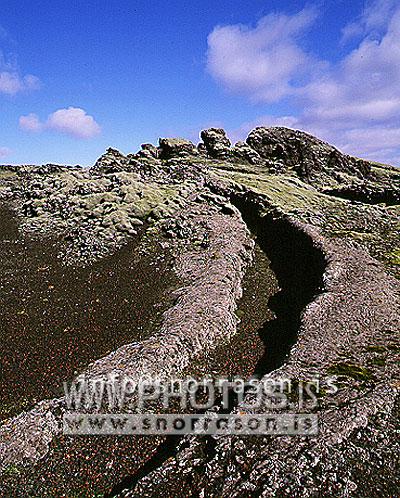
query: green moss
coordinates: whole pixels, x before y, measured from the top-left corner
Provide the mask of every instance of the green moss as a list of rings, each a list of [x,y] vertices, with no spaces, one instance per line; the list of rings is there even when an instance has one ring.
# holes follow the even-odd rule
[[[398,265],[400,265],[400,249],[396,249],[389,254],[389,258],[388,258],[391,264]]]
[[[374,379],[373,373],[368,368],[350,363],[345,363],[344,362],[333,365],[327,369],[327,373],[331,375],[344,376],[352,378],[359,381],[370,381]]]
[[[30,403],[27,399],[23,398],[13,403],[4,403],[4,402],[0,404],[0,419],[4,419],[8,418],[11,414],[19,413],[28,409],[30,405]]]
[[[383,346],[368,346],[366,349],[371,352],[381,353],[386,352],[386,348]]]
[[[399,177],[399,173],[398,169],[390,165],[373,161],[370,161],[371,165],[371,168],[372,172],[378,176],[398,178]]]
[[[246,173],[235,171],[220,171],[216,174],[226,180],[229,180],[247,187],[255,192],[266,196],[272,204],[281,208],[286,211],[320,212],[322,208],[336,207],[344,201],[335,199],[320,193],[316,190],[295,177],[291,177],[286,175],[276,175],[265,173]]]
[[[2,475],[6,477],[10,477],[17,476],[21,473],[21,469],[16,465],[14,464],[10,464],[2,471]]]
[[[173,188],[155,184],[153,185],[141,185],[139,189],[135,185],[128,194],[130,194],[128,198],[130,202],[129,208],[127,208],[133,215],[141,219],[146,219],[151,214],[160,215],[164,213],[165,210],[166,213],[173,212],[176,208],[176,202],[179,195],[179,187]]]
[[[242,319],[243,318],[245,314],[244,310],[238,308],[238,309],[235,310],[235,313],[239,319]]]
[[[374,365],[380,366],[384,366],[386,363],[386,359],[381,357],[376,357],[378,358],[373,358],[371,362]]]
[[[362,232],[351,230],[331,230],[330,233],[334,236],[339,237],[350,238],[354,240],[362,243],[363,242],[367,242],[373,240],[376,236],[372,233],[366,232]]]
[[[11,171],[5,170],[1,170],[1,167],[0,169],[0,180],[5,179],[7,179],[16,176],[16,173]]]

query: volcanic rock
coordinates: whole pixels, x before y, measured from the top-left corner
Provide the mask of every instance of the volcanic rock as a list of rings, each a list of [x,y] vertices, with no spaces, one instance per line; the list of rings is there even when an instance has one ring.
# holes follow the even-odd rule
[[[160,157],[163,159],[170,159],[176,157],[188,156],[192,155],[196,155],[198,152],[194,144],[190,141],[185,139],[179,138],[160,138],[159,142],[160,148]]]
[[[225,158],[229,156],[231,151],[230,152],[231,143],[226,134],[224,130],[219,128],[209,128],[201,131],[201,137],[203,141],[207,151],[210,156],[214,158]]]
[[[367,163],[345,155],[331,145],[304,132],[281,127],[274,127],[270,128],[258,127],[251,132],[246,141],[249,146],[265,159],[285,164],[285,171],[294,170],[301,179],[312,182],[319,176],[324,174],[332,176],[340,172],[351,174],[359,178],[364,178],[372,171]]]

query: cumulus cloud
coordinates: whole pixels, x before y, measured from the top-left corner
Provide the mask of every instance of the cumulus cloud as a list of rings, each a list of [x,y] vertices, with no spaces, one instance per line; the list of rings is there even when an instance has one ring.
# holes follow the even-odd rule
[[[334,119],[360,119],[383,120],[399,116],[400,105],[400,7],[393,15],[388,24],[384,34],[379,40],[367,37],[322,79],[313,81],[304,88],[304,94],[312,107],[311,112],[326,118],[330,117]]]
[[[12,151],[7,147],[0,147],[0,159],[1,159],[5,158],[10,155]]]
[[[99,134],[101,130],[99,125],[96,122],[93,117],[87,114],[83,109],[79,108],[70,107],[67,109],[61,109],[56,111],[50,115],[47,122],[47,126],[51,129],[79,138],[87,139]]]
[[[38,78],[32,75],[22,76],[16,72],[2,71],[0,74],[0,92],[6,94],[10,95],[14,95],[20,92],[26,91],[33,90],[40,88],[40,82]]]
[[[31,113],[30,114],[25,116],[21,116],[19,119],[19,125],[22,130],[30,132],[38,132],[42,131],[43,127],[43,125],[40,121],[39,117],[35,114]]]
[[[269,102],[277,101],[295,90],[296,81],[304,70],[311,57],[299,46],[298,39],[303,32],[312,24],[316,17],[316,10],[308,8],[293,16],[282,14],[271,14],[262,18],[253,29],[243,25],[217,26],[208,37],[207,67],[212,76],[223,83],[229,89],[250,94],[254,100]]]
[[[209,37],[208,68],[212,75],[229,89],[244,92],[250,99],[265,103],[278,102],[287,97],[300,111],[296,116],[274,118],[277,124],[286,120],[290,126],[304,129],[330,140],[348,152],[376,159],[380,154],[386,160],[397,162],[400,155],[400,141],[395,145],[392,137],[397,137],[400,124],[400,8],[397,2],[390,0],[377,0],[369,3],[360,18],[346,28],[349,32],[353,29],[360,37],[357,45],[335,64],[320,60],[301,48],[302,37],[315,18],[313,11],[303,11],[293,16],[279,15],[268,16],[260,20],[255,29],[238,25],[215,28]],[[288,54],[288,61],[281,63],[273,59],[274,53]],[[282,38],[276,34],[281,22],[284,26]],[[282,47],[290,47],[290,50],[281,52]],[[235,72],[231,69],[235,67],[243,67]],[[298,74],[302,74],[302,80],[296,80]],[[275,64],[278,68],[275,77]],[[275,123],[268,118],[269,124]],[[230,36],[230,47],[227,41]]]
[[[60,109],[50,114],[45,122],[41,122],[38,116],[32,113],[28,115],[19,117],[19,127],[25,131],[36,133],[45,130],[52,130],[81,139],[88,139],[97,135],[101,132],[101,128],[94,118],[81,108],[70,107],[66,109]]]
[[[21,92],[35,90],[40,88],[40,81],[36,76],[30,75],[22,75],[16,63],[14,62],[7,62],[0,51],[0,92],[9,95],[14,95]]]
[[[381,29],[386,27],[387,21],[393,14],[398,4],[397,0],[368,0],[363,11],[359,17],[345,26],[342,30],[342,42],[345,43],[355,37],[365,35],[371,36],[378,33]]]

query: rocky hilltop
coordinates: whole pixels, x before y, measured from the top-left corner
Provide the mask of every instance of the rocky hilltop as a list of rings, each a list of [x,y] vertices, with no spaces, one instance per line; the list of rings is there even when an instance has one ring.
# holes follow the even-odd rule
[[[158,145],[144,144],[138,153],[125,155],[110,147],[91,168],[52,165],[34,166],[2,166],[0,172],[2,298],[5,320],[0,331],[7,352],[7,341],[18,341],[15,354],[10,347],[4,368],[10,380],[4,389],[7,403],[0,407],[0,467],[2,496],[112,496],[303,497],[326,496],[350,497],[395,496],[398,492],[400,443],[398,438],[400,317],[399,280],[400,171],[393,167],[355,158],[306,133],[280,127],[254,129],[245,141],[232,145],[223,129],[202,130],[200,145],[181,138],[161,138]],[[321,391],[317,410],[321,432],[314,438],[296,436],[140,438],[75,438],[62,435],[62,417],[68,408],[61,393],[36,389],[48,370],[46,384],[55,386],[80,374],[99,379],[110,373],[138,378],[145,374],[169,377],[175,375],[238,375],[262,379],[288,377],[299,383],[316,376],[333,378],[339,387],[336,393]],[[22,362],[32,378],[23,405],[12,395],[13,376]],[[89,317],[86,336],[97,338],[85,346],[78,319],[67,333],[66,320],[81,307]],[[17,360],[20,351],[45,347],[46,343],[52,346],[52,361],[32,363],[33,353]],[[20,301],[3,298],[6,289],[26,289]],[[127,316],[135,308],[139,309],[122,328],[117,310]],[[85,287],[87,281],[88,295],[76,301],[76,287]],[[232,412],[251,413],[244,405],[232,403]],[[39,280],[47,282],[39,300],[37,292]],[[56,309],[53,322],[41,318]],[[36,336],[39,329],[46,342],[40,346]],[[36,320],[26,302],[34,302]],[[96,329],[92,327],[100,313],[103,317]],[[108,293],[103,288],[121,282]],[[29,272],[41,279],[24,277]],[[269,413],[266,405],[257,412]]]

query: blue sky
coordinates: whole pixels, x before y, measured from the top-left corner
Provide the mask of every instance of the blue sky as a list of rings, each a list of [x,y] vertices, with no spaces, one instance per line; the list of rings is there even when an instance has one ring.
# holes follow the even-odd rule
[[[126,153],[136,151],[143,142],[157,142],[159,136],[182,136],[196,141],[201,128],[213,125],[224,126],[233,140],[243,139],[251,128],[257,125],[285,125],[310,131],[351,153],[400,165],[400,0],[330,0],[315,2],[271,0],[245,2],[236,0],[169,2],[155,0],[117,1],[107,0],[43,1],[9,0],[0,17],[0,162],[17,164],[50,162],[89,165],[110,145]]]

